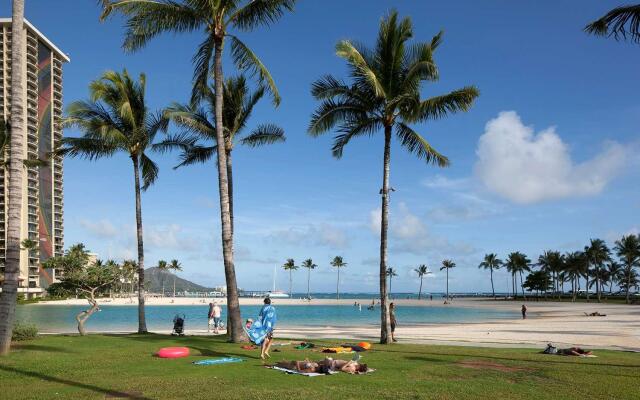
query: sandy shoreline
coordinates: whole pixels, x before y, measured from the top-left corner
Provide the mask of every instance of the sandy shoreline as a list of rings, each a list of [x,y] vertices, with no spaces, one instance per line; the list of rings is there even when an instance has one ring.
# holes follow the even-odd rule
[[[400,342],[413,343],[490,346],[501,347],[544,347],[548,341],[562,347],[575,346],[634,351],[640,351],[640,306],[633,306],[617,304],[538,302],[526,302],[529,311],[527,319],[502,320],[468,323],[405,325],[400,320],[396,333]],[[305,339],[334,338],[376,341],[380,329],[373,326],[323,326],[292,326],[283,322],[277,329],[276,337]],[[479,299],[457,299],[451,305],[456,307],[487,308],[498,310],[519,310],[520,303]],[[273,301],[276,305],[353,305],[354,299],[335,300],[318,298],[310,303],[299,299],[278,299]],[[176,298],[173,304],[170,298],[148,298],[146,305],[202,305],[201,299]],[[404,305],[431,307],[446,307],[441,300],[412,300],[400,299],[394,301],[400,307]],[[111,302],[100,301],[100,305],[132,305],[128,299],[115,299]],[[86,304],[86,300],[74,300],[38,303],[44,306],[48,304]],[[240,302],[243,306],[261,304],[261,298],[243,298]],[[605,313],[607,317],[587,317],[584,313],[596,312]],[[189,330],[187,334],[206,335],[206,330]],[[220,303],[225,303],[224,299],[215,299]],[[157,333],[170,333],[165,330]],[[206,305],[211,299],[205,299]]]

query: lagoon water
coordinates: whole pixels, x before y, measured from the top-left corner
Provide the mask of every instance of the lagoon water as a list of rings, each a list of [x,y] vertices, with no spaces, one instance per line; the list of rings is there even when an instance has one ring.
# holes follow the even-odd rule
[[[276,306],[279,326],[345,326],[374,325],[379,323],[379,308],[368,311],[364,305],[362,311],[352,305],[296,305]],[[518,318],[518,313],[483,309],[477,309],[451,306],[441,307],[398,306],[396,312],[399,325],[477,322],[499,319],[511,319]],[[35,304],[17,306],[17,320],[36,324],[41,332],[76,332],[75,314],[88,307],[65,305],[40,305]],[[148,330],[172,330],[172,320],[176,314],[185,315],[185,329],[206,329],[207,321],[208,304],[188,305],[145,306]],[[92,331],[137,331],[137,305],[117,306],[101,305],[101,311],[93,315],[87,323],[87,330]],[[243,319],[256,318],[261,306],[240,306]],[[223,318],[226,318],[226,307],[223,307]]]

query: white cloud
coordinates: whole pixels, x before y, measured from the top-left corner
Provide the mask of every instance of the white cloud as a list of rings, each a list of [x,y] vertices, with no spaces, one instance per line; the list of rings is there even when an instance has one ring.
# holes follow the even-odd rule
[[[342,229],[330,224],[322,223],[318,224],[309,224],[301,226],[295,226],[284,229],[277,230],[270,233],[269,238],[280,242],[285,242],[294,245],[309,244],[330,247],[330,248],[341,249],[348,247],[349,243],[346,233]]]
[[[446,238],[436,235],[429,231],[422,220],[416,215],[411,212],[406,203],[400,202],[395,210],[390,212],[389,223],[390,251],[401,253],[409,253],[417,255],[423,255],[427,253],[437,258],[448,257],[452,257],[452,254],[459,255],[470,254],[476,251],[474,247],[465,243],[452,243]],[[381,209],[375,209],[370,212],[369,228],[378,238],[380,233],[380,223]]]
[[[111,238],[115,237],[120,233],[118,229],[108,220],[104,219],[97,221],[92,221],[84,219],[80,219],[80,224],[82,227],[93,235],[100,238]]]
[[[436,189],[450,189],[448,190],[465,188],[469,185],[470,181],[468,178],[448,178],[442,175],[436,175],[436,176],[428,178],[422,181],[422,185],[429,188]]]
[[[524,125],[515,111],[500,112],[498,117],[489,121],[485,128],[485,133],[480,137],[476,153],[478,158],[475,168],[475,173],[487,189],[516,203],[525,204],[566,197],[595,195],[601,192],[620,170],[626,162],[627,152],[623,146],[614,142],[604,144],[600,153],[591,159],[577,164],[572,160],[568,147],[552,127],[536,133],[532,127]]]

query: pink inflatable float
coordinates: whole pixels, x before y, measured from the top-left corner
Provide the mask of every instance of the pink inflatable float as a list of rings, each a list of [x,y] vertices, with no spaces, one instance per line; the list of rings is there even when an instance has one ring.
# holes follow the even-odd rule
[[[187,357],[189,354],[189,349],[186,347],[165,347],[167,348],[162,348],[157,352],[157,356],[163,358],[176,358]]]

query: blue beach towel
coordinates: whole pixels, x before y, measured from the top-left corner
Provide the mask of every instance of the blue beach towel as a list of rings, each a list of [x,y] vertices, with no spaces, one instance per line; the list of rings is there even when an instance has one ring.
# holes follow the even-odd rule
[[[239,362],[245,361],[243,359],[235,357],[222,357],[224,358],[208,359],[198,361],[194,361],[193,364],[198,365],[214,365]]]
[[[265,305],[261,310],[256,321],[254,321],[250,328],[245,330],[250,340],[257,345],[259,345],[264,341],[268,334],[272,332],[275,326],[277,318],[276,317],[276,312],[274,307],[270,305]]]

